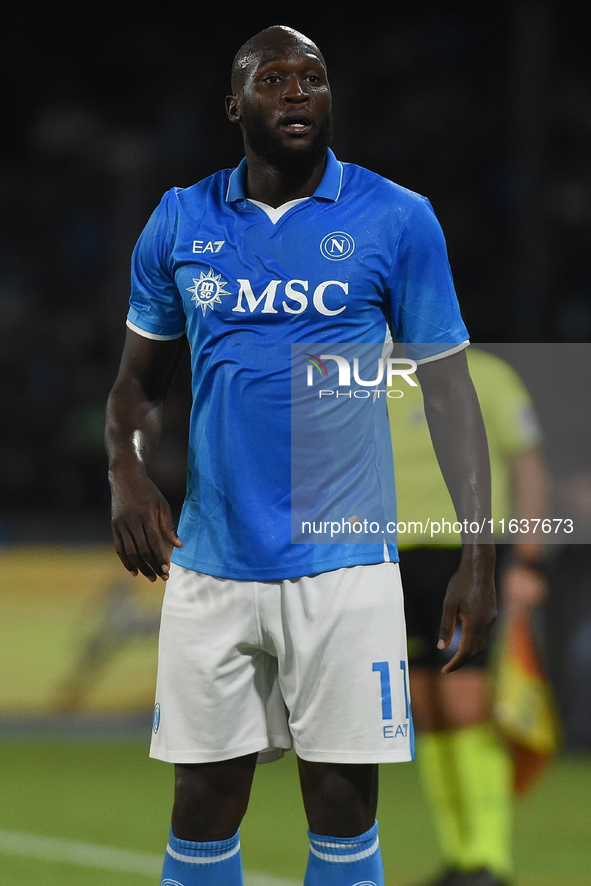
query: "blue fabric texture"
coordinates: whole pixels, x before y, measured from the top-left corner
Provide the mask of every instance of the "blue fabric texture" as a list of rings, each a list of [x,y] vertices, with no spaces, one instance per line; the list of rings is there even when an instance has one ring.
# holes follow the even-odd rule
[[[292,477],[291,472],[292,376],[299,372],[305,389],[318,399],[319,388],[329,389],[343,422],[354,430],[363,403],[371,440],[358,440],[362,458],[356,466],[360,491],[378,487],[380,499],[395,505],[394,478],[386,473],[380,447],[390,440],[385,388],[375,404],[367,380],[376,377],[377,360],[389,335],[404,345],[408,356],[419,359],[447,352],[469,339],[457,302],[442,229],[427,199],[361,167],[339,161],[330,151],[323,179],[313,196],[289,207],[277,221],[245,197],[243,165],[221,171],[192,186],[168,191],[148,222],[133,252],[129,324],[136,333],[161,341],[186,335],[191,349],[193,404],[190,422],[187,493],[178,528],[184,547],[173,552],[173,561],[186,568],[227,579],[277,581],[355,565],[397,560],[396,545],[379,533],[367,543],[333,543],[292,543]],[[326,515],[337,513],[340,521],[353,515],[341,507],[348,476],[337,462],[314,496]],[[346,386],[334,359],[322,360],[321,355],[335,354],[333,343],[349,346],[352,375]],[[377,347],[368,367],[359,367],[360,382],[355,380],[356,345]],[[292,345],[302,349],[299,361],[292,360]],[[372,521],[375,517],[358,509],[352,513]]]
[[[162,871],[161,886],[243,886],[243,880],[240,847],[239,830],[233,837],[223,841],[197,842],[186,841],[176,838],[171,829]]]
[[[376,821],[370,830],[355,838],[339,838],[314,834],[309,832],[310,852],[303,886],[384,886],[384,873],[378,835],[378,825]]]

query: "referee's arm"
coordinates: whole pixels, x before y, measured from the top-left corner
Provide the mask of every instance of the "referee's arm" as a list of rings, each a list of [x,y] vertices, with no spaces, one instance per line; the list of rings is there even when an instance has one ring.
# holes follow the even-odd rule
[[[495,549],[492,542],[490,472],[487,441],[480,408],[468,368],[465,350],[455,354],[417,366],[417,376],[423,392],[425,412],[435,452],[458,517],[464,528],[462,535],[462,556],[459,568],[449,583],[444,602],[440,633],[439,648],[446,648],[451,642],[457,619],[462,623],[462,636],[458,651],[442,670],[446,673],[458,669],[486,647],[496,618],[496,596],[494,584]],[[471,532],[470,527],[477,525],[486,531]]]
[[[152,581],[168,578],[171,545],[179,548],[182,544],[176,533],[168,503],[148,476],[147,463],[160,438],[164,399],[176,372],[186,341],[185,336],[169,341],[152,340],[128,329],[118,375],[108,399],[106,415],[105,442],[109,463],[109,476],[112,498],[112,525],[116,551],[126,569],[136,576],[140,572]]]

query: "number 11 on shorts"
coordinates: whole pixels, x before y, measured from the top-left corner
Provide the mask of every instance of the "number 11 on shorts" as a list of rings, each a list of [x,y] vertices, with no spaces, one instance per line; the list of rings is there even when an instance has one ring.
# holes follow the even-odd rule
[[[392,720],[392,705],[391,690],[390,669],[389,662],[385,661],[372,663],[372,671],[380,673],[382,716],[383,720]],[[409,717],[409,701],[406,674],[406,661],[400,660],[400,668],[402,672],[403,689],[405,702],[405,714],[407,720]]]

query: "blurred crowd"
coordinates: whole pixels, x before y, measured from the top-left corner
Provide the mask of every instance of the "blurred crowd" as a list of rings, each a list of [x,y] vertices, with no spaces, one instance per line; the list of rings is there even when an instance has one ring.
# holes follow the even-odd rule
[[[124,13],[108,6],[60,4],[28,10],[26,2],[0,37],[3,137],[0,146],[0,406],[5,432],[0,438],[0,511],[7,539],[26,535],[34,514],[48,516],[48,529],[67,516],[78,521],[98,513],[103,527],[108,501],[102,440],[104,402],[115,375],[124,332],[130,251],[149,214],[166,188],[186,185],[241,158],[239,136],[227,122],[223,105],[233,53],[255,30],[275,22],[257,12],[231,17],[181,4]],[[468,326],[475,341],[587,341],[591,332],[591,268],[588,245],[591,228],[591,76],[587,44],[573,3],[525,2],[505,4],[425,3],[416,9],[378,8],[361,23],[327,6],[285,20],[314,38],[326,54],[336,103],[334,148],[340,158],[365,165],[430,198],[446,232],[453,271]],[[156,476],[176,508],[182,499],[188,387],[185,378],[168,407],[168,430],[155,466]]]

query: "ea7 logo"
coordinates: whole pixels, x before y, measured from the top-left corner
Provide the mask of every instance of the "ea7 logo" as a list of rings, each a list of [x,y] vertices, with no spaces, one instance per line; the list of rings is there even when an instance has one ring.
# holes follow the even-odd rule
[[[331,233],[324,237],[320,245],[321,252],[325,258],[334,261],[340,261],[345,259],[352,255],[355,249],[355,242],[351,236],[345,232],[339,231]]]
[[[195,254],[218,253],[221,249],[225,242],[225,240],[208,241],[200,240],[193,240],[192,252]]]

